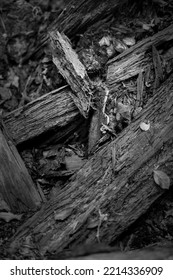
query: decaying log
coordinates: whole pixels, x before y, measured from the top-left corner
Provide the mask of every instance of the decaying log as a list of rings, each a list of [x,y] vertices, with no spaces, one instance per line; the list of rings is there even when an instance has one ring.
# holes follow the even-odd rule
[[[4,122],[16,144],[19,144],[40,135],[42,133],[56,127],[63,127],[67,124],[72,121],[74,117],[78,115],[78,110],[75,105],[69,94],[73,94],[69,88],[63,88],[56,91],[54,91],[16,110],[4,117]],[[153,44],[157,47],[163,42],[169,41],[173,39],[173,25],[169,26],[169,27],[153,36],[142,41],[126,51],[109,61],[108,65],[107,84],[110,90],[116,89],[117,83],[139,74],[152,64],[152,58],[145,57],[145,53],[151,46]]]
[[[72,177],[67,185],[59,192],[58,196],[45,203],[43,207],[20,228],[14,237],[10,244],[11,252],[21,251],[29,240],[31,248],[37,246],[39,257],[42,258],[48,252],[51,254],[60,252],[65,248],[82,243],[83,244],[93,244],[99,241],[108,244],[115,240],[119,235],[141,216],[164,191],[154,181],[153,174],[156,164],[158,169],[164,171],[170,178],[172,184],[173,176],[172,170],[173,166],[172,158],[173,156],[173,74],[169,79],[161,86],[152,99],[150,99],[138,118],[133,122],[121,133],[119,137],[94,154],[80,170]],[[151,125],[149,131],[141,131],[139,122],[149,120]],[[38,258],[35,254],[31,249],[30,253],[35,255]]]
[[[9,207],[10,210],[14,213],[20,213],[25,212],[29,210],[34,211],[41,205],[42,199],[44,196],[41,190],[38,191],[35,186],[16,148],[8,136],[3,125],[1,130],[0,128],[0,193],[1,199],[3,199]]]
[[[97,1],[89,0],[72,0],[70,1],[65,1],[65,8],[63,12],[57,18],[54,22],[52,28],[55,30],[60,30],[58,31],[63,32],[69,37],[71,37],[77,34],[83,33],[86,29],[94,23],[101,19],[103,19],[114,12],[116,8],[129,1],[127,0],[101,0]]]
[[[79,114],[78,110],[70,96],[71,90],[66,86],[61,88],[53,91],[43,96],[12,112],[5,116],[3,120],[11,136],[17,145],[18,144],[30,140],[35,137],[52,129],[58,127],[64,127],[69,123]]]
[[[59,32],[62,32],[71,39],[76,35],[84,33],[87,29],[89,27],[96,22],[100,20],[104,19],[108,17],[120,6],[128,1],[128,0],[101,0],[97,1],[89,0],[69,0],[64,3],[65,4],[64,9],[61,14],[57,15],[57,17],[54,21],[49,27],[49,31],[59,30]],[[38,46],[36,51],[39,51],[42,47],[44,45],[48,42],[49,36],[48,34],[45,34],[41,41],[42,41],[42,44]]]
[[[77,54],[72,48],[71,44],[68,38],[64,34],[60,34],[58,31],[50,32],[50,43],[53,57],[53,61],[61,75],[65,78],[67,82],[70,86],[72,90],[70,94],[74,102],[83,116],[87,118],[90,107],[90,102],[93,90],[93,85],[89,78],[86,70],[84,66],[79,59]]]
[[[173,39],[173,25],[170,25],[170,26],[154,35],[153,36],[143,40],[138,43],[132,47],[123,52],[123,53],[108,61],[107,82],[107,84],[110,90],[114,90],[118,82],[121,82],[137,75],[142,71],[145,71],[153,62],[151,57],[145,55],[147,51],[152,51],[152,44],[156,48],[157,48]]]

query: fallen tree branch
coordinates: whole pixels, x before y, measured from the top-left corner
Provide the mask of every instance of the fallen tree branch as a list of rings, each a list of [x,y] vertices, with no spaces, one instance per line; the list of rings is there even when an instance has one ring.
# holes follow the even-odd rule
[[[154,35],[153,36],[143,40],[114,58],[108,61],[107,82],[107,84],[110,90],[114,91],[118,83],[128,79],[137,75],[142,71],[144,71],[152,64],[153,64],[152,58],[148,56],[146,56],[146,52],[148,51],[152,51],[152,45],[156,47],[155,48],[159,47],[166,42],[171,41],[173,38],[173,25],[170,25],[170,26]]]
[[[49,27],[49,31],[59,30],[59,32],[62,32],[71,39],[75,36],[79,34],[83,34],[86,30],[96,22],[107,18],[119,7],[123,4],[127,2],[127,0],[106,0],[108,1],[102,0],[96,1],[90,0],[84,1],[86,0],[70,0],[64,8],[61,14],[57,15],[57,17],[54,21]],[[39,52],[48,41],[49,39],[49,34],[44,34],[40,45],[40,39],[39,44],[34,52],[34,53]]]
[[[16,143],[16,145],[40,135],[41,133],[46,132],[55,127],[63,127],[72,121],[74,117],[78,115],[78,110],[70,96],[74,93],[68,88],[63,88],[56,91],[54,91],[33,101],[22,107],[10,113],[4,117],[4,122],[9,132]],[[110,90],[114,91],[116,88],[118,83],[139,74],[147,68],[153,63],[151,58],[145,57],[145,53],[153,44],[157,47],[162,43],[173,39],[173,25],[169,26],[169,27],[153,36],[142,41],[126,51],[109,61],[108,65],[107,84]]]
[[[52,27],[55,31],[57,29],[64,33],[69,37],[71,37],[78,33],[78,34],[82,32],[82,33],[90,26],[94,23],[101,19],[103,19],[114,12],[116,8],[120,7],[121,5],[129,1],[125,0],[105,0],[96,1],[88,0],[71,0],[65,8],[62,14],[61,13],[53,23],[51,29]]]
[[[90,158],[84,166],[71,178],[69,182],[59,193],[57,197],[53,197],[49,202],[46,202],[42,209],[39,211],[20,228],[9,245],[11,254],[25,248],[25,244],[29,241],[31,247],[37,248],[37,253],[31,249],[29,253],[29,257],[43,258],[47,253],[54,254],[59,252],[68,246],[75,246],[80,243],[87,244],[93,244],[99,241],[108,244],[115,240],[118,236],[140,217],[164,191],[155,184],[153,177],[153,171],[156,165],[170,177],[172,184],[173,176],[172,172],[173,164],[172,162],[173,152],[173,76],[172,74],[169,79],[161,86],[152,99],[148,101],[146,108],[139,114],[138,118],[125,129],[119,137],[103,148]],[[140,122],[149,119],[151,126],[149,131],[142,131],[140,128]]]
[[[53,91],[43,96],[12,112],[5,116],[3,120],[11,136],[17,145],[25,141],[31,140],[33,138],[54,128],[60,127],[61,128],[65,126],[69,123],[79,114],[78,110],[70,96],[71,90],[66,86],[61,88]]]

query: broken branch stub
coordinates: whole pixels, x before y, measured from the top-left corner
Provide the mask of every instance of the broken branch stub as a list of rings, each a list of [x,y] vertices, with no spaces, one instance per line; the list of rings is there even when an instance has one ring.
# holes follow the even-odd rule
[[[72,48],[71,44],[68,38],[63,34],[61,34],[57,31],[53,31],[49,33],[50,43],[52,51],[53,61],[61,75],[65,78],[67,82],[70,86],[72,90],[70,94],[74,102],[78,108],[81,114],[86,118],[88,114],[90,107],[90,103],[92,95],[94,88],[89,78],[85,68],[79,59],[77,54]]]

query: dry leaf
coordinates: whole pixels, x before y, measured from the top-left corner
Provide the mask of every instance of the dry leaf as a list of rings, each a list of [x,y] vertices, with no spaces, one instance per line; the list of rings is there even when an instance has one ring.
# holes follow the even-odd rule
[[[147,123],[141,122],[139,126],[140,126],[141,130],[146,131],[150,129],[150,123],[149,122]]]
[[[2,100],[9,100],[12,96],[12,94],[9,88],[1,87],[0,88],[0,96]]]
[[[115,50],[113,45],[111,44],[108,48],[107,46],[106,53],[107,51],[107,56],[110,58],[111,57],[115,54]]]
[[[66,169],[71,171],[75,171],[79,170],[84,163],[84,160],[82,158],[75,154],[70,155],[72,156],[65,156],[65,159]]]
[[[11,86],[12,85],[16,87],[17,88],[19,88],[19,78],[15,73],[14,69],[12,68],[11,67],[8,73],[7,84],[6,82],[5,87],[7,87],[7,88]]]
[[[0,212],[0,219],[2,219],[6,221],[7,223],[11,221],[12,220],[21,220],[22,216],[22,214],[18,215],[16,215],[10,212]]]
[[[142,111],[142,107],[138,107],[134,109],[133,113],[133,117],[135,117]]]
[[[150,24],[148,24],[144,23],[142,26],[143,29],[148,31],[148,30],[152,29],[151,28]]]
[[[136,42],[134,37],[125,37],[124,39],[123,37],[123,42],[128,46],[130,47],[131,46],[135,45]]]
[[[111,37],[109,36],[106,36],[102,37],[103,38],[99,41],[99,45],[102,47],[103,46],[110,46],[111,41]]]
[[[122,119],[123,120],[127,120],[129,124],[131,120],[131,113],[132,107],[130,105],[126,105],[120,102],[117,102],[114,109],[114,114],[116,114],[116,120],[119,121]]]
[[[158,170],[155,170],[153,171],[154,175],[154,179],[155,183],[161,187],[163,189],[169,189],[170,185],[170,179],[166,173],[162,171]]]
[[[118,111],[122,116],[123,114],[128,112],[129,114],[131,111],[131,106],[130,105],[126,105],[120,102],[117,102],[117,107]]]
[[[121,41],[117,39],[114,39],[114,42],[113,42],[115,50],[119,53],[121,53],[127,49],[128,49],[127,45],[125,44]]]

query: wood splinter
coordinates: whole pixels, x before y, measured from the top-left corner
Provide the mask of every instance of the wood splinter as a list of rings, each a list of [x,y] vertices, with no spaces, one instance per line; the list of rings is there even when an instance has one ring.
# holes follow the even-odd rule
[[[53,61],[61,75],[65,78],[67,82],[70,86],[73,92],[70,94],[75,104],[78,108],[81,114],[86,118],[87,118],[91,103],[91,99],[94,89],[94,87],[90,79],[84,66],[79,59],[77,53],[73,50],[70,42],[68,38],[63,34],[61,34],[57,31],[53,31],[49,33],[51,49],[52,49]]]

